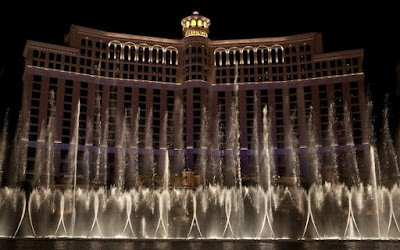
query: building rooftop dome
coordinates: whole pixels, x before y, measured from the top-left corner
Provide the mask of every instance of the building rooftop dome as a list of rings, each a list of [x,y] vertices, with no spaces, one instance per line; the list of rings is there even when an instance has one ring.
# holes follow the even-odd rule
[[[193,14],[182,19],[181,23],[183,30],[183,35],[184,37],[197,36],[206,37],[207,39],[209,32],[209,27],[211,23],[210,19],[207,18],[201,15],[200,15],[198,11],[194,11]]]

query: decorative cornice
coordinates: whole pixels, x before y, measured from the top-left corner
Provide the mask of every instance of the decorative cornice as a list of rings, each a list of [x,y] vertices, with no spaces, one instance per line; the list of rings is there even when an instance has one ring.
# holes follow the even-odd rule
[[[326,53],[318,54],[314,54],[314,58],[316,62],[321,61],[333,60],[351,57],[363,57],[364,53],[364,50],[362,49],[357,49],[355,50],[351,50],[341,51]]]
[[[79,55],[79,49],[66,46],[57,45],[46,43],[36,41],[28,40],[26,43],[23,54],[26,58],[27,49],[30,48],[41,50],[50,51],[48,52],[62,53],[77,56]]]
[[[248,46],[263,45],[267,44],[272,45],[276,43],[284,44],[311,41],[315,39],[319,33],[313,32],[315,33],[308,33],[296,35],[280,37],[262,38],[241,39],[221,40],[215,40],[210,42],[209,46],[211,47],[226,46],[226,45],[231,46]]]

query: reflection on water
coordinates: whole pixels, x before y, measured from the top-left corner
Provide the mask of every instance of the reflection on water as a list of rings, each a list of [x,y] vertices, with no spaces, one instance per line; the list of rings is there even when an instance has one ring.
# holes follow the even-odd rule
[[[176,240],[167,241],[159,240],[152,241],[126,240],[112,240],[60,239],[0,239],[0,249],[26,250],[33,249],[48,250],[52,249],[57,250],[75,249],[84,250],[132,250],[130,249],[141,250],[149,249],[156,250],[173,250],[186,249],[195,250],[199,249],[214,250],[307,250],[334,250],[338,249],[343,250],[369,250],[376,249],[395,250],[400,249],[400,241],[284,241],[227,241],[198,241]]]

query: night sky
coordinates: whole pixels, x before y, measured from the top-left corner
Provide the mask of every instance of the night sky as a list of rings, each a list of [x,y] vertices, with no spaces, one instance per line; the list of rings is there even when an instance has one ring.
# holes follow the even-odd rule
[[[323,36],[324,52],[365,48],[364,69],[366,76],[366,85],[372,95],[378,114],[386,93],[390,93],[389,98],[394,120],[400,109],[399,96],[395,97],[397,79],[396,78],[396,68],[400,61],[400,39],[396,36],[400,35],[400,18],[393,3],[384,5],[382,1],[358,5],[349,1],[320,1],[312,4],[306,1],[291,2],[287,1],[264,1],[260,2],[240,1],[219,2],[191,1],[196,4],[171,2],[165,1],[161,4],[151,1],[146,4],[139,4],[139,0],[126,3],[122,1],[73,2],[69,1],[53,1],[53,4],[45,5],[37,1],[32,1],[27,5],[18,2],[9,8],[2,7],[0,17],[1,36],[0,73],[0,118],[4,117],[5,109],[10,108],[10,119],[16,119],[20,107],[22,90],[23,50],[26,40],[32,40],[63,45],[65,36],[68,32],[71,24],[113,32],[178,39],[182,38],[180,20],[195,11],[211,19],[210,39],[232,39],[283,36],[311,32],[321,32]],[[4,17],[7,12],[11,17]],[[213,7],[212,3],[219,3]],[[396,92],[400,92],[399,85]]]

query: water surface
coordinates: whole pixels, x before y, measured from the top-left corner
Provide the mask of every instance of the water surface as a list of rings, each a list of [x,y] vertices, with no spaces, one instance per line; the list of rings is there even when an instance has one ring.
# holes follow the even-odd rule
[[[278,241],[234,240],[229,241],[213,240],[142,240],[96,239],[86,240],[88,239],[0,239],[0,250],[12,249],[17,250],[22,249],[26,250],[33,249],[47,250],[49,249],[62,250],[66,249],[95,250],[111,250],[115,249],[120,250],[136,249],[140,250],[149,249],[175,250],[184,249],[195,250],[199,249],[216,250],[291,250],[295,249],[304,250],[331,250],[335,249],[346,250],[369,250],[376,249],[395,250],[400,249],[400,241],[332,241],[328,240],[322,241]]]

